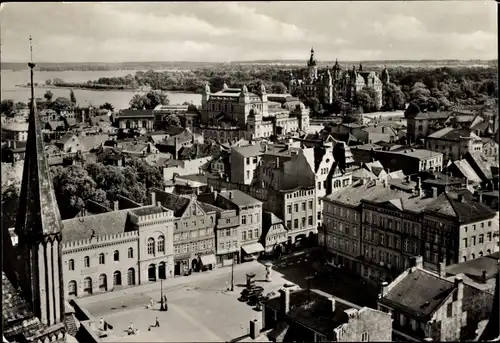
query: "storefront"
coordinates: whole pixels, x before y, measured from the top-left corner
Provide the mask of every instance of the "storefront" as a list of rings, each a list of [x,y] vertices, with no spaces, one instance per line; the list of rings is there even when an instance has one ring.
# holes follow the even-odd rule
[[[202,255],[200,256],[200,260],[202,268],[200,269],[205,270],[210,270],[215,269],[217,263],[216,258],[214,254],[211,254],[207,255]]]
[[[243,251],[242,257],[243,261],[248,261],[257,259],[260,255],[265,249],[261,243],[255,242],[257,243],[253,243],[242,246],[242,253]]]

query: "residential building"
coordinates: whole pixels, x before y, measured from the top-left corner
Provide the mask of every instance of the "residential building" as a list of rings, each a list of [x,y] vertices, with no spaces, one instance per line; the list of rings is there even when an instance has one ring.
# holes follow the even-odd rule
[[[240,183],[248,185],[252,184],[255,178],[255,173],[260,163],[265,148],[261,146],[258,142],[257,144],[239,147],[235,147],[231,148],[230,162],[231,166],[231,182]]]
[[[452,161],[461,159],[468,152],[481,152],[483,144],[481,139],[475,134],[468,129],[443,128],[426,137],[425,141],[425,145],[428,150],[443,153],[444,163],[450,160]]]
[[[63,221],[65,235],[62,243],[63,263],[63,274],[65,282],[66,297],[77,297],[115,290],[122,288],[173,277],[174,263],[173,232],[174,220],[173,212],[156,205],[151,205],[127,210],[118,210],[90,216],[79,217]]]
[[[28,134],[28,122],[21,122],[11,121],[2,126],[2,140],[11,141],[17,141],[26,142]]]
[[[417,173],[423,171],[441,171],[443,167],[443,153],[422,149],[415,149],[410,147],[393,151],[386,151],[378,149],[378,146],[374,146],[366,144],[366,145],[352,147],[351,150],[355,163],[366,163],[374,161],[379,161],[386,170],[402,170],[404,174],[408,175]]]
[[[173,134],[165,138],[161,141],[157,143],[158,148],[161,152],[168,153],[172,154],[176,160],[179,158],[179,151],[184,147],[190,147],[196,143],[204,144],[204,137],[200,134],[194,133],[189,129],[184,129],[183,131],[176,134]]]
[[[216,267],[215,246],[216,211],[212,206],[208,206],[196,199],[196,195],[186,196],[181,196],[165,192],[165,191],[153,188],[151,192],[151,203],[159,203],[164,207],[172,211],[175,217],[173,235],[174,257],[174,275],[182,275],[190,270],[195,271],[199,271],[206,268],[211,269]]]
[[[499,144],[492,138],[481,138],[483,144],[482,151],[484,155],[497,165],[499,164],[499,155],[500,153],[499,148]]]
[[[451,112],[445,111],[431,112],[427,112],[414,111],[414,107],[409,107],[405,112],[405,117],[407,121],[407,136],[409,140],[408,144],[409,143],[413,143],[420,139],[426,138],[430,134],[439,130],[445,127],[447,122],[451,115]]]
[[[287,288],[281,288],[279,296],[263,302],[262,321],[262,330],[272,329],[268,335],[275,342],[301,341],[314,342],[350,342],[354,341],[363,342],[372,341],[376,342],[391,341],[392,335],[392,320],[390,315],[367,307],[353,308],[334,298],[322,292],[307,290],[291,291]]]
[[[315,186],[306,187],[302,185],[292,189],[273,190],[275,189],[247,185],[240,183],[229,182],[215,177],[208,177],[208,185],[219,191],[224,190],[239,190],[262,202],[262,209],[265,211],[273,212],[276,216],[284,221],[288,230],[287,245],[291,246],[308,237],[314,237],[317,232],[317,218],[321,216],[321,212],[318,212],[316,208],[317,201]]]
[[[118,123],[118,127],[121,129],[144,129],[147,131],[154,131],[154,121],[155,117],[153,111],[154,110],[146,110],[126,109],[120,111],[116,119]]]
[[[220,232],[221,237],[217,236],[217,239],[226,238],[217,242],[217,259],[219,264],[225,264],[224,260],[231,258],[234,254],[235,261],[239,263],[245,259],[251,259],[265,250],[261,243],[262,231],[262,202],[239,190],[234,189],[230,190],[212,191],[207,194],[202,194],[198,195],[198,200],[218,207],[228,212],[223,219],[221,214],[220,223],[221,227],[217,226],[217,231]],[[226,243],[228,237],[230,237],[230,243]],[[227,228],[231,228],[230,232]]]
[[[261,241],[267,254],[275,253],[278,257],[286,248],[287,239],[288,235],[288,229],[285,225],[284,221],[276,216],[273,212],[263,211],[263,217],[262,232]]]
[[[398,331],[417,340],[451,341],[474,340],[479,322],[488,318],[492,310],[493,300],[492,295],[464,283],[461,276],[457,276],[451,281],[424,269],[422,263],[422,256],[415,257],[414,266],[406,270],[392,282],[383,284],[378,303],[378,309],[391,315],[393,319],[393,328]]]
[[[390,126],[380,125],[375,124],[374,126],[368,126],[363,129],[363,131],[368,133],[367,137],[365,141],[361,140],[362,143],[366,143],[389,142],[394,142],[398,139],[398,135],[396,131]],[[360,137],[355,137],[359,139],[360,141]]]

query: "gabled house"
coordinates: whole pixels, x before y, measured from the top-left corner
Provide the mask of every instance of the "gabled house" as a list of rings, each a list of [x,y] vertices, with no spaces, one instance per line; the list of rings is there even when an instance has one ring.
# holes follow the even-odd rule
[[[393,321],[393,329],[418,340],[449,341],[469,340],[474,338],[476,330],[480,321],[487,318],[492,308],[493,301],[491,294],[480,290],[464,283],[462,276],[457,276],[451,281],[423,268],[422,257],[418,256],[414,258],[414,266],[406,270],[389,284],[383,283],[378,302],[378,310],[391,314]],[[478,302],[482,306],[477,306]]]

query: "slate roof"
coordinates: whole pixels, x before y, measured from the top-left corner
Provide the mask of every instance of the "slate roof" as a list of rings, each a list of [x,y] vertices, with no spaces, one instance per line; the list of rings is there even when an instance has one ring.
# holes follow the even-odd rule
[[[338,301],[335,304],[335,311],[332,311],[332,306],[330,300],[325,296],[314,291],[306,290],[298,290],[300,291],[290,292],[290,309],[285,318],[289,318],[294,321],[306,327],[321,333],[329,337],[332,335],[334,329],[340,325],[348,322],[348,316],[344,311],[352,307]],[[279,311],[281,301],[279,296],[262,302],[264,305],[275,310]]]
[[[181,217],[186,209],[190,202],[190,199],[173,194],[166,192],[156,188],[153,188],[152,191],[156,193],[156,201],[161,202],[162,206],[168,209],[173,211],[175,217]]]
[[[219,195],[230,201],[240,207],[262,204],[262,202],[239,190],[234,189],[236,190],[224,191],[219,192]],[[229,193],[231,192],[232,193],[232,197],[230,199]]]
[[[383,304],[400,309],[413,316],[428,319],[452,293],[455,289],[454,283],[430,273],[421,269],[417,269],[410,272],[407,276],[393,287],[380,301]]]
[[[233,150],[238,153],[242,155],[244,157],[249,157],[258,156],[263,154],[263,150],[260,144],[258,142],[257,144],[239,147],[234,147]]]
[[[106,213],[83,217],[79,217],[71,219],[63,220],[63,226],[62,235],[63,243],[72,242],[91,238],[92,230],[94,230],[96,235],[100,235],[119,234],[125,232],[128,219],[128,210],[120,210]]]
[[[127,109],[123,109],[119,114],[118,118],[128,118],[143,117],[147,117],[154,118],[154,115],[153,110],[146,110],[148,109],[143,110]]]
[[[397,199],[403,196],[410,196],[408,193],[391,189],[388,187],[383,188],[380,184],[376,185],[374,181],[369,181],[362,184],[359,182],[353,184],[348,187],[339,190],[323,198],[331,201],[338,202],[352,206],[359,206],[362,199],[368,200],[379,201]]]
[[[476,135],[469,129],[444,128],[428,136],[427,138],[444,139],[444,140],[459,141],[461,138],[466,137],[472,138],[476,140],[477,140],[481,139]]]
[[[479,177],[475,172],[469,163],[464,159],[460,160],[458,160],[453,162],[457,169],[462,173],[464,177],[470,181],[477,183],[479,183],[482,181]]]
[[[489,161],[487,157],[481,152],[468,152],[465,154],[465,158],[469,163],[473,169],[475,169],[476,173],[480,173],[477,175],[484,180],[483,181],[489,180],[493,178],[492,170],[492,165]]]
[[[462,273],[469,277],[477,279],[482,277],[484,271],[486,271],[486,278],[488,279],[494,277],[498,272],[498,268],[497,264],[499,252],[495,254],[481,257],[452,265],[446,267],[447,274],[457,275]]]
[[[90,151],[99,147],[103,144],[109,139],[109,135],[93,135],[89,136],[79,137],[80,146],[83,152],[84,151],[85,152]]]
[[[138,208],[131,209],[130,212],[137,215],[138,216],[144,216],[148,215],[155,214],[163,213],[165,211],[160,207],[156,206],[156,204],[153,205],[140,207]]]
[[[479,220],[483,218],[493,217],[496,213],[485,205],[481,203],[474,201],[472,194],[467,190],[460,190],[458,191],[451,191],[445,192],[438,196],[435,202],[429,205],[425,210],[427,212],[432,212],[447,216],[453,217],[457,219],[461,222],[469,222]],[[462,196],[462,203],[459,199],[459,195]]]
[[[60,127],[65,128],[65,124],[64,121],[48,121],[48,122],[44,124],[44,128],[50,128],[48,129],[54,131],[56,130]]]
[[[29,305],[21,294],[13,285],[6,275],[4,271],[2,271],[2,314],[3,324],[2,326],[3,336],[10,339],[19,334],[24,334],[25,337],[30,337],[35,335],[45,329],[46,327],[31,311]]]

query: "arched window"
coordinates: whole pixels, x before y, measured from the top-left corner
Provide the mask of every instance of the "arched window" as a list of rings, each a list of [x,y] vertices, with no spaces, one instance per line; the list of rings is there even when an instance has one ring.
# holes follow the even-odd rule
[[[72,259],[71,258],[68,262],[68,268],[69,270],[73,270],[75,269],[74,260]]]
[[[131,247],[129,248],[128,249],[128,258],[133,258],[133,248]]]
[[[114,257],[114,261],[119,261],[119,251],[117,250],[115,250],[113,255]]]
[[[68,295],[71,296],[77,296],[77,285],[76,281],[72,280],[74,281],[70,281],[68,285]]]
[[[481,250],[479,253],[480,258],[481,257],[483,257],[483,253]]]
[[[487,251],[487,255],[491,255],[491,249],[488,249]]]
[[[163,235],[162,235],[158,237],[157,250],[159,252],[165,253],[165,240]]]
[[[84,267],[90,267],[90,260],[89,256],[85,256],[84,259]]]
[[[84,292],[89,295],[92,294],[92,279],[89,277],[88,277],[84,279]]]
[[[104,253],[100,253],[99,256],[99,264],[105,264],[105,257]]]
[[[473,252],[471,255],[471,259],[475,259],[475,255]]]
[[[176,223],[178,222],[174,223],[174,227],[176,231],[178,228],[178,223]]]
[[[155,253],[155,242],[154,238],[150,238],[149,237],[147,246],[148,248],[148,254],[150,255],[154,255]]]
[[[147,128],[147,121],[145,120],[142,121],[142,126],[143,128]]]
[[[116,286],[120,286],[122,284],[121,279],[121,272],[119,271],[115,271],[113,274],[113,285]]]
[[[135,272],[134,268],[129,268],[127,272],[127,281],[129,286],[135,285]]]
[[[101,274],[99,277],[99,290],[102,291],[107,291],[107,278],[106,274]]]

